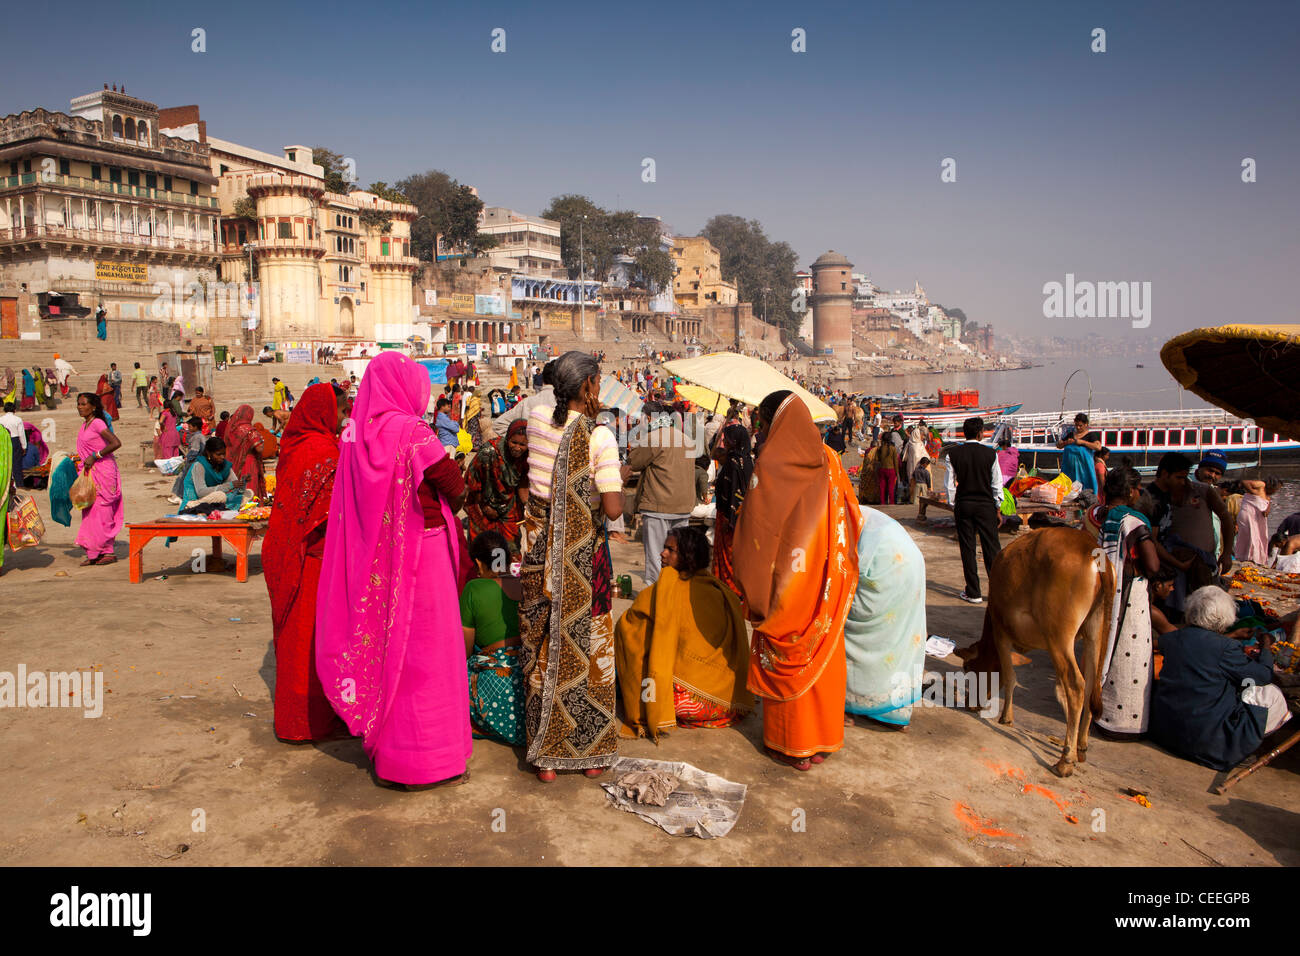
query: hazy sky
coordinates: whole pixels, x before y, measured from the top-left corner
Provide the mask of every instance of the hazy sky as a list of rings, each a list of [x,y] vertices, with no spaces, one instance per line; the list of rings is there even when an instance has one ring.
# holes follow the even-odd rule
[[[1028,2],[676,3],[325,3],[129,4],[104,15],[102,5],[70,0],[58,6],[57,43],[45,28],[7,45],[0,114],[39,106],[66,111],[70,97],[113,83],[162,106],[198,103],[211,135],[274,152],[285,144],[324,144],[356,160],[362,184],[436,167],[478,187],[485,202],[535,214],[561,192],[583,192],[601,204],[660,216],[681,234],[694,234],[716,212],[760,219],[770,236],[790,242],[805,266],[828,248],[842,252],[882,287],[907,288],[919,277],[933,299],[1007,331],[1049,335],[1095,331],[1162,340],[1187,328],[1230,321],[1295,321],[1293,280],[1300,257],[1300,4],[1292,2]],[[1068,273],[1080,280],[1152,282],[1152,323],[1140,333],[1126,320],[1044,319],[1042,286]],[[1244,157],[1256,159],[1258,182],[1241,182]],[[940,182],[940,162],[956,160],[956,183]],[[193,28],[206,29],[206,53],[191,52]],[[1106,53],[1090,52],[1095,27],[1106,29]],[[807,53],[791,52],[793,29],[806,30]],[[506,30],[506,53],[491,52],[492,30]],[[645,157],[655,159],[656,182],[641,181]]]

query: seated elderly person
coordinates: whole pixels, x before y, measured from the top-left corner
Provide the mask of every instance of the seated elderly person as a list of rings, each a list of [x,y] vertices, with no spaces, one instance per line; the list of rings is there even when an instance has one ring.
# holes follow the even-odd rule
[[[1149,737],[1169,751],[1219,770],[1231,769],[1257,748],[1265,736],[1279,729],[1290,717],[1282,691],[1273,683],[1272,638],[1262,637],[1257,661],[1248,658],[1240,641],[1223,635],[1236,623],[1236,607],[1231,597],[1217,586],[1206,586],[1194,592],[1187,600],[1184,627],[1159,637],[1163,666],[1151,703]]]

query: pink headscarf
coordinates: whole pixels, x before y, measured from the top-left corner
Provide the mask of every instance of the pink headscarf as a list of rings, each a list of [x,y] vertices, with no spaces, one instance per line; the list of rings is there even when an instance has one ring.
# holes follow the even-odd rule
[[[386,718],[400,680],[411,621],[419,540],[425,526],[417,491],[424,472],[447,454],[423,418],[431,386],[426,371],[399,352],[383,352],[370,362],[360,386],[350,420],[343,425],[338,466],[331,500],[317,605],[316,667],[324,692],[351,732],[370,739]],[[453,567],[466,567],[459,525],[447,502],[439,497]],[[457,601],[457,581],[449,581],[447,601]]]

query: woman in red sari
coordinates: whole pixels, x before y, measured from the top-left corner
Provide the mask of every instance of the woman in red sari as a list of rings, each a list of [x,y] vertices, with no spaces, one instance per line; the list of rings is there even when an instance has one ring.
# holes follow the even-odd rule
[[[253,408],[245,403],[239,406],[229,419],[225,433],[225,439],[228,450],[227,457],[238,477],[246,479],[246,488],[251,489],[258,498],[265,497],[265,484],[262,455],[262,443],[253,426]]]
[[[274,726],[277,737],[286,741],[322,740],[345,730],[323,690],[315,669],[315,646],[317,591],[324,551],[328,517],[339,453],[337,436],[340,429],[342,397],[328,384],[309,386],[294,409],[285,430],[278,467],[275,502],[262,551],[263,567],[271,602],[276,666],[274,697]]]
[[[769,395],[760,406],[760,446],[752,481],[735,530],[734,569],[753,628],[748,688],[763,699],[763,740],[769,751],[798,770],[806,771],[843,745],[847,670],[844,627],[859,582],[857,546],[862,520],[853,489],[837,454],[824,446],[806,405],[788,390]]]
[[[465,509],[471,540],[486,531],[496,531],[506,539],[513,556],[518,557],[521,543],[521,528],[529,483],[527,466],[528,444],[526,419],[518,419],[511,423],[505,437],[492,439],[476,455],[465,474],[467,493]]]
[[[106,374],[100,376],[96,389],[96,393],[100,398],[104,411],[108,413],[113,421],[119,420],[119,409],[115,399],[114,392]]]

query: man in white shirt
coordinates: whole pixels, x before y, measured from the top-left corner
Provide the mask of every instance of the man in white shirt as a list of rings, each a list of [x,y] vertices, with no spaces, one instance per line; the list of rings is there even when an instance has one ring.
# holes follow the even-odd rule
[[[0,416],[0,425],[4,426],[8,433],[12,446],[12,458],[11,471],[15,482],[20,486],[23,479],[23,470],[22,465],[27,445],[23,420],[15,412],[15,403],[9,402],[4,404],[4,414]]]

